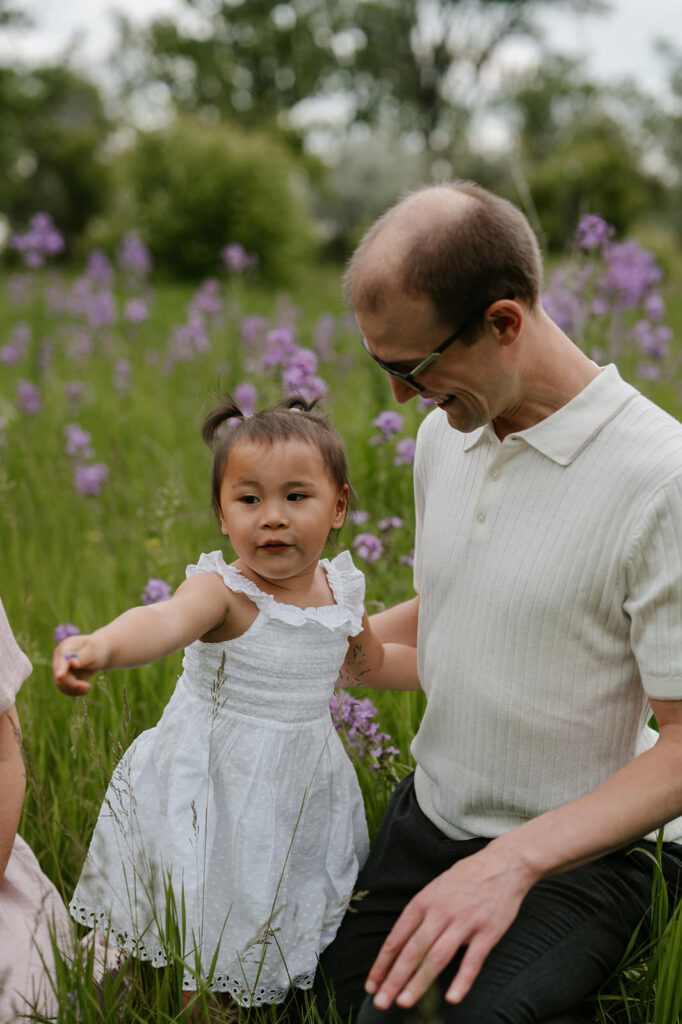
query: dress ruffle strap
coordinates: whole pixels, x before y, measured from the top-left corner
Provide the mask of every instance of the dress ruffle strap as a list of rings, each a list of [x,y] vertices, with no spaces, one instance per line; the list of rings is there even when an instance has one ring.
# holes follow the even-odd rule
[[[336,602],[334,605],[304,608],[276,601],[272,595],[266,593],[234,567],[226,563],[220,550],[201,555],[197,564],[187,566],[186,578],[202,573],[218,573],[228,588],[236,593],[244,593],[257,607],[261,613],[273,620],[277,620],[293,626],[301,626],[310,621],[315,621],[329,630],[344,628],[350,637],[361,633],[365,584],[363,573],[354,566],[350,552],[344,551],[332,560],[323,559],[320,563],[324,568]]]

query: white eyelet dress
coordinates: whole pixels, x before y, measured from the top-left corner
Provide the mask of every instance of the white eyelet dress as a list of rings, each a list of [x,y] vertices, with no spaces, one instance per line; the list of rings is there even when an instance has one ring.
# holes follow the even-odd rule
[[[135,739],[114,772],[70,908],[75,919],[88,926],[110,927],[110,941],[159,967],[182,956],[185,989],[196,989],[199,976],[215,991],[227,992],[244,1006],[281,1002],[290,987],[310,988],[320,954],[334,937],[369,847],[361,794],[353,767],[333,726],[328,705],[350,637],[361,632],[365,580],[347,552],[323,562],[336,604],[304,609],[276,602],[214,551],[187,568],[187,574],[217,572],[232,591],[246,594],[260,612],[250,628],[238,639],[214,644],[197,641],[185,649],[182,675],[158,725]]]

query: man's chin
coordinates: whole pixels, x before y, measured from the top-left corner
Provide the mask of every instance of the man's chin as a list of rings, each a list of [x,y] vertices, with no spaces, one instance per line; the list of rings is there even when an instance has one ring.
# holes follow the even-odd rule
[[[439,404],[439,406],[445,413],[450,427],[462,433],[469,433],[475,431],[485,424],[466,407],[460,400],[454,398]]]

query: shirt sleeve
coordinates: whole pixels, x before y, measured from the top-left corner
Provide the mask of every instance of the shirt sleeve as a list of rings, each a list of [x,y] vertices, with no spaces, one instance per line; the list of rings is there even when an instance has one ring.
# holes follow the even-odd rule
[[[17,643],[6,615],[4,607],[0,600],[0,714],[4,714],[11,709],[15,702],[15,697],[24,681],[31,674],[32,668],[30,661],[21,650]]]
[[[666,700],[682,699],[682,479],[677,477],[660,488],[650,499],[639,519],[627,563],[627,596],[623,606],[631,621],[631,646],[639,668],[643,689],[650,698]]]

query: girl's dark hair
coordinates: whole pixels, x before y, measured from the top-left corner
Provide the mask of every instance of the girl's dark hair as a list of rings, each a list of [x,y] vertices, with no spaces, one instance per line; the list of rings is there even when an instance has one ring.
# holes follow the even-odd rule
[[[305,441],[317,447],[321,454],[330,478],[340,491],[346,485],[350,488],[348,461],[343,441],[324,416],[313,409],[316,403],[297,397],[282,401],[274,406],[246,416],[230,396],[225,396],[219,405],[207,415],[202,428],[202,437],[214,454],[212,473],[212,505],[216,516],[220,519],[220,490],[230,451],[233,445],[240,440],[269,444],[293,439]]]

